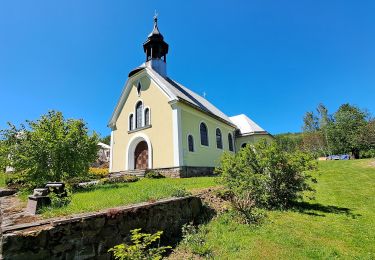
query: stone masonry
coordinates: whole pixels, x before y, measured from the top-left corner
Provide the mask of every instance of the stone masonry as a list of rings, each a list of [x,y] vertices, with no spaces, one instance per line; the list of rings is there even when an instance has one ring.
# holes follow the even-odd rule
[[[201,199],[191,196],[190,197],[166,199],[152,203],[143,203],[131,206],[121,207],[111,209],[94,213],[88,213],[73,216],[67,219],[52,219],[2,228],[2,232],[0,254],[0,259],[11,259],[15,260],[22,259],[94,259],[110,259],[110,255],[107,253],[108,249],[125,241],[129,241],[130,230],[141,227],[143,232],[152,233],[160,230],[165,231],[161,238],[167,244],[171,244],[177,241],[181,234],[181,228],[184,224],[197,221],[203,209]]]

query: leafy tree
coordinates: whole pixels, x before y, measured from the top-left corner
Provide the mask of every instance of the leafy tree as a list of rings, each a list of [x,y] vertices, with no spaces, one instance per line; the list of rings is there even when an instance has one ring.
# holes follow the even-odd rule
[[[163,231],[159,231],[153,234],[141,233],[141,229],[135,229],[131,231],[131,238],[132,244],[128,245],[129,244],[121,244],[114,247],[109,250],[110,253],[111,251],[116,259],[125,260],[144,260],[148,259],[157,260],[162,259],[163,254],[172,247],[168,246],[161,247],[159,246],[160,240],[161,234],[162,236]],[[155,247],[155,245],[158,241],[158,243]]]
[[[8,155],[9,153],[7,147],[4,140],[0,140],[0,173],[3,172],[5,172],[6,166],[8,166],[9,161],[8,159]]]
[[[100,138],[100,142],[101,142],[105,144],[110,145],[111,137],[112,136],[108,135],[102,138]]]
[[[366,149],[366,144],[363,139],[363,134],[367,126],[368,122],[367,123],[368,114],[357,107],[349,104],[343,104],[334,115],[334,125],[333,123],[329,130],[330,139],[332,139],[332,144],[333,150],[337,153],[344,153],[351,152],[355,158],[359,158],[359,153],[361,149]]]
[[[317,115],[313,112],[307,112],[304,118],[304,124],[303,128],[304,132],[303,143],[306,150],[313,152],[318,155],[326,155],[334,153],[338,154],[345,153],[351,153],[355,158],[359,158],[360,151],[365,151],[374,147],[375,132],[373,121],[369,120],[369,113],[355,106],[348,104],[344,104],[332,115],[329,114],[327,109],[322,103],[317,108]]]
[[[370,121],[369,121],[367,125],[365,126],[363,131],[362,136],[363,141],[368,148],[371,149],[375,149],[375,119],[374,119]]]
[[[97,147],[98,137],[96,133],[89,135],[86,124],[81,120],[65,119],[61,112],[51,111],[36,121],[26,121],[27,127],[23,125],[18,128],[9,122],[9,129],[1,130],[2,139],[6,148],[3,151],[9,159],[5,162],[10,166],[14,167],[17,173],[21,173],[31,187],[36,186],[43,185],[48,181],[61,181],[87,173],[91,162],[95,161],[97,154]]]
[[[329,129],[332,123],[332,117],[328,114],[328,110],[321,102],[316,109],[317,115],[313,112],[307,112],[303,119],[304,124],[303,127],[304,134],[303,139],[303,145],[306,150],[312,152],[316,155],[326,155],[331,153],[328,139],[329,141],[328,135]]]
[[[301,150],[301,149],[303,145],[303,137],[301,133],[287,133],[283,134],[278,134],[274,136],[277,143],[281,148],[283,150],[287,152],[293,152],[297,150]]]

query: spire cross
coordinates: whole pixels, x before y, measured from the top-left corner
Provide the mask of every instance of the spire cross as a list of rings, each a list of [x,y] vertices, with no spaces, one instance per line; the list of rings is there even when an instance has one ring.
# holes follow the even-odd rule
[[[158,15],[157,11],[155,9],[154,13],[154,17],[152,18],[154,18],[154,22],[157,23]]]
[[[203,92],[203,97],[206,98],[206,92]]]

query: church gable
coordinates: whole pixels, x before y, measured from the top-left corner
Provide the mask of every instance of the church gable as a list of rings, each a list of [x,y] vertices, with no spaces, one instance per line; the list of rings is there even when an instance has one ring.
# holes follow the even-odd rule
[[[108,124],[112,129],[117,128],[117,122],[125,106],[132,106],[129,103],[135,102],[135,100],[142,100],[142,96],[147,99],[151,99],[153,97],[154,100],[158,102],[163,102],[167,103],[175,98],[175,96],[167,91],[150,74],[148,69],[145,68],[129,78],[124,87],[120,98]],[[145,103],[144,106],[148,106]]]
[[[154,168],[169,167],[173,166],[174,159],[173,146],[173,139],[168,137],[173,136],[173,129],[172,108],[169,102],[170,98],[149,75],[146,70],[144,70],[130,77],[125,87],[117,107],[112,118],[113,140],[113,158],[112,171],[130,170],[139,166],[134,155],[137,151],[138,140],[143,140],[148,142],[147,148],[148,148],[146,157],[144,151],[139,152],[141,155],[148,158],[144,166],[148,168]],[[154,154],[153,151],[159,151]],[[167,138],[160,138],[162,136]]]

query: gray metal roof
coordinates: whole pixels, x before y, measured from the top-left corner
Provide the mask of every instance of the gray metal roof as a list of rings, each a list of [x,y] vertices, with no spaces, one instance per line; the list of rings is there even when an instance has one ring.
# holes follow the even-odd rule
[[[245,115],[243,114],[241,114],[236,116],[230,117],[230,119],[237,127],[240,131],[241,136],[242,135],[245,135],[257,133],[266,133],[266,131],[257,124],[255,122]]]
[[[129,73],[129,78],[136,74],[141,73],[141,71],[145,71],[167,95],[170,101],[179,101],[184,102],[191,106],[217,118],[231,126],[240,129],[241,134],[258,133],[268,133],[244,114],[232,117],[229,117],[224,113],[212,104],[209,101],[183,85],[168,77],[164,77],[161,75],[150,66],[148,66],[144,63]],[[108,125],[112,128],[114,126],[122,107],[125,102],[130,91],[129,79],[125,85],[119,101],[111,118]]]
[[[234,125],[230,119],[226,114],[221,111],[206,99],[181,84],[170,78],[161,76],[158,72],[147,66],[147,70],[150,70],[153,75],[159,80],[163,82],[166,87],[174,94],[177,100],[181,99],[197,107],[206,112],[214,115],[220,118],[225,121],[230,125]]]

